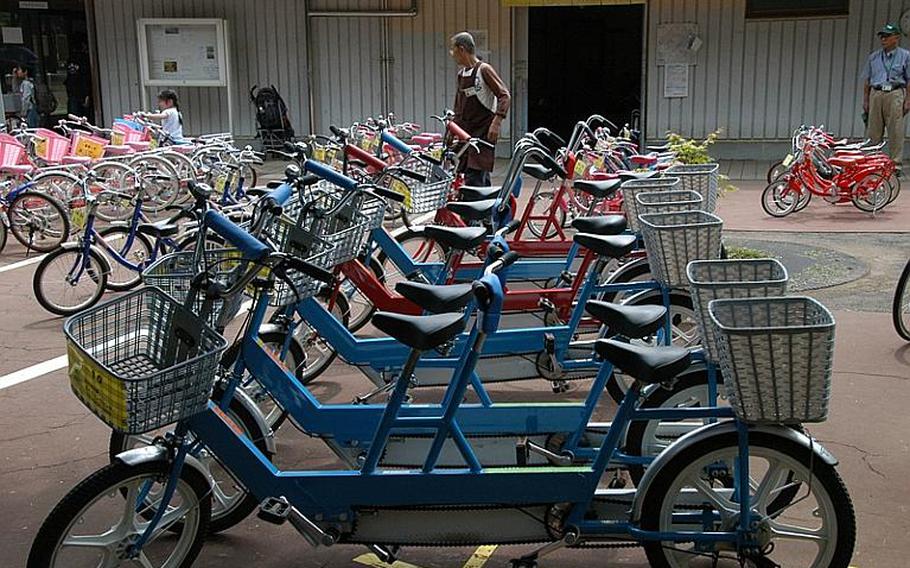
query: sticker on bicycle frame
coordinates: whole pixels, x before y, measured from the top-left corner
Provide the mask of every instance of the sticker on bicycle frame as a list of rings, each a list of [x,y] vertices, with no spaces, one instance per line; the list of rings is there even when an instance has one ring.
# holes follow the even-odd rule
[[[36,138],[34,143],[35,153],[39,158],[46,159],[48,155],[48,138]]]
[[[411,208],[412,202],[411,190],[406,183],[398,179],[393,178],[389,186],[391,190],[401,194],[404,196],[404,200],[401,205],[407,209]]]
[[[583,177],[589,166],[585,161],[581,159],[577,159],[574,168],[573,173],[573,177],[579,178]]]
[[[122,132],[114,131],[111,135],[111,144],[117,146],[121,146],[125,144],[125,136]]]
[[[787,155],[782,162],[783,167],[790,167],[792,164],[794,160],[795,156],[792,154],[787,154]]]
[[[67,348],[68,362],[68,372],[72,390],[83,403],[96,414],[115,428],[121,430],[127,430],[127,399],[125,385],[112,374],[72,344],[68,344]]]
[[[88,139],[83,137],[79,137],[74,152],[76,156],[85,157],[96,159],[103,157],[105,150],[104,145],[97,141]]]
[[[70,219],[71,227],[77,230],[81,230],[85,227],[86,219],[87,207],[83,205],[79,207],[74,207],[70,209]]]

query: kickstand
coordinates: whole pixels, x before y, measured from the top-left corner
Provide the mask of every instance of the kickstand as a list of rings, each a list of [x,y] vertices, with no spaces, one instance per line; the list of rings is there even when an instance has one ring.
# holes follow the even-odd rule
[[[353,400],[353,404],[366,404],[373,398],[379,395],[390,392],[394,385],[394,381],[376,388],[365,394],[356,396]]]
[[[510,559],[510,564],[511,568],[537,568],[539,559],[565,547],[573,545],[577,542],[577,534],[574,532],[567,532],[561,540],[552,542],[519,558]]]
[[[386,564],[391,565],[397,561],[400,548],[398,545],[392,546],[374,544],[368,546],[368,549],[381,561]]]

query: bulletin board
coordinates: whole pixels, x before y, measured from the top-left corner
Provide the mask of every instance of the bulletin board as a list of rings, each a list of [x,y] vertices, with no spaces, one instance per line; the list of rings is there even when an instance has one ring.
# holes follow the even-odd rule
[[[144,86],[173,86],[226,87],[228,81],[227,58],[227,44],[224,21],[220,19],[139,19],[138,24],[138,36],[142,81]]]

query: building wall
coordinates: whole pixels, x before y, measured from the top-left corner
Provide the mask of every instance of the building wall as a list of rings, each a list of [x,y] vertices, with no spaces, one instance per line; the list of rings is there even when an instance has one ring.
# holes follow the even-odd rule
[[[745,20],[745,0],[653,0],[649,2],[646,133],[649,138],[662,138],[669,129],[693,136],[703,136],[717,128],[724,128],[724,138],[751,141],[786,140],[799,124],[822,124],[843,136],[863,136],[864,128],[861,118],[861,65],[878,43],[875,32],[887,21],[897,22],[904,11],[910,7],[910,0],[851,0],[849,16],[812,19]],[[664,74],[655,62],[658,24],[672,22],[697,22],[704,44],[698,53],[697,65],[690,67],[689,97],[680,99],[663,98]]]
[[[290,116],[294,128],[304,133],[309,130],[306,108],[308,84],[306,70],[305,16],[302,2],[277,0],[94,0],[103,117],[108,124],[115,117],[140,108],[147,108],[156,88],[150,88],[146,94],[140,84],[136,21],[140,18],[222,18],[227,20],[229,39],[229,53],[232,69],[232,89],[235,135],[252,137],[255,133],[255,112],[248,95],[251,85],[273,83],[285,99],[291,111]],[[200,88],[178,87],[185,121],[185,131],[192,134],[226,131],[228,127],[228,104],[226,88]]]

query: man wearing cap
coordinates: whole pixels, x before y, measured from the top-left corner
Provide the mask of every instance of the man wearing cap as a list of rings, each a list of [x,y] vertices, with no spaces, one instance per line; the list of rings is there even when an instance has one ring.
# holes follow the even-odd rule
[[[899,46],[901,32],[895,24],[886,24],[878,33],[882,49],[874,51],[868,58],[863,72],[864,84],[863,111],[868,114],[867,137],[877,144],[882,141],[884,130],[887,129],[889,153],[900,171],[902,160],[904,136],[904,117],[910,109],[910,51]]]

